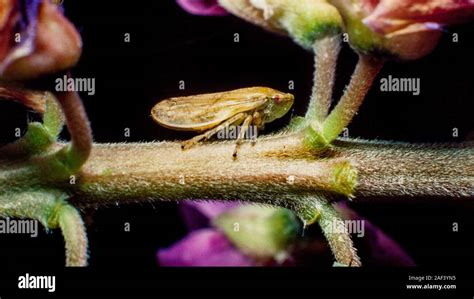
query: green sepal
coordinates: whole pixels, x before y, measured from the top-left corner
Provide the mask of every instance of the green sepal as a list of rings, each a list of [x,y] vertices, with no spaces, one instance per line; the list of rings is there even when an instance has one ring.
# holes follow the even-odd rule
[[[29,123],[28,125],[26,134],[16,142],[15,147],[21,152],[23,156],[31,156],[43,154],[47,152],[48,148],[56,142],[59,134],[63,126],[63,118],[61,110],[58,104],[52,97],[46,100],[46,108],[43,117],[43,123],[35,122]]]
[[[18,141],[23,147],[25,152],[30,156],[40,154],[46,151],[52,144],[56,142],[56,136],[52,135],[48,129],[41,123],[34,122],[28,124],[27,132],[23,138]]]
[[[286,30],[293,39],[297,43],[307,50],[312,50],[315,41],[326,37],[341,34],[343,23],[341,16],[335,7],[331,5],[324,0],[309,0],[287,1],[275,1],[267,0],[269,10],[274,10],[277,23]]]

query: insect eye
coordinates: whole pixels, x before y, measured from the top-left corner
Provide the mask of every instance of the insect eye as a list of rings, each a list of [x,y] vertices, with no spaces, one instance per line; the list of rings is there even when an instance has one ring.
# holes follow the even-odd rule
[[[273,100],[277,103],[279,103],[281,101],[281,97],[279,95],[275,95],[274,97],[273,95]]]

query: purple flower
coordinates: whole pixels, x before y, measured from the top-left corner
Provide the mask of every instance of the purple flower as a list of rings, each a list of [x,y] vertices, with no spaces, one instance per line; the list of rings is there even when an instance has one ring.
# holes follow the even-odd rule
[[[311,239],[303,240],[296,237],[301,234],[299,225],[293,214],[284,209],[263,207],[235,202],[213,201],[187,201],[181,205],[181,211],[186,224],[191,232],[181,240],[167,248],[160,249],[157,254],[157,258],[161,266],[247,266],[270,265],[277,266],[298,264],[300,259],[304,261],[307,256],[313,256],[322,252],[307,248],[304,244],[315,241]],[[341,203],[336,206],[338,211],[345,220],[363,220],[365,236],[361,238],[355,238],[356,244],[366,265],[379,266],[414,266],[415,264],[408,254],[393,240],[381,230],[349,208],[345,203]],[[234,224],[239,223],[240,231],[235,232]]]
[[[172,266],[176,267],[195,266],[253,266],[253,260],[242,253],[232,244],[224,233],[214,228],[210,228],[212,220],[221,214],[239,205],[239,203],[224,201],[187,201],[181,204],[181,211],[185,223],[191,232],[181,240],[169,247],[158,251],[157,258],[161,266]]]
[[[187,12],[191,14],[205,16],[219,16],[228,15],[227,11],[218,4],[217,0],[177,0],[178,5],[182,8]]]
[[[252,260],[241,253],[232,245],[224,234],[212,228],[195,230],[189,234],[183,239],[179,241],[170,247],[165,249],[160,249],[157,255],[160,265],[165,266],[183,267],[190,266],[214,266],[218,267],[225,266],[253,266]]]
[[[212,224],[212,220],[216,218],[221,214],[238,206],[242,204],[237,202],[221,201],[186,201],[181,204],[181,212],[184,221],[188,229],[192,231],[198,229],[211,226]]]
[[[228,202],[210,201],[206,202],[188,201],[183,204],[181,209],[185,223],[192,232],[182,240],[167,249],[160,249],[157,256],[160,264],[167,266],[234,266],[279,265],[288,261],[290,257],[288,253],[290,246],[301,231],[301,224],[293,213],[285,209],[266,207],[249,204],[241,204],[237,202]]]

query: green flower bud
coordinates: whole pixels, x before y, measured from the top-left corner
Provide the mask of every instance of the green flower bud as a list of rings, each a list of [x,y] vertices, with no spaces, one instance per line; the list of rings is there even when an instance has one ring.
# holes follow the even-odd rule
[[[292,37],[295,41],[306,49],[311,49],[315,41],[324,37],[339,34],[342,27],[342,19],[337,9],[325,0],[300,0],[296,1],[292,0],[220,0],[219,3],[230,12],[257,25],[272,31],[285,33]]]
[[[289,247],[296,238],[301,232],[302,227],[296,216],[291,211],[280,208],[265,207],[253,205],[246,205],[228,211],[222,214],[214,220],[214,225],[225,233],[231,242],[244,253],[255,258],[262,259],[274,258],[279,260],[285,257]]]

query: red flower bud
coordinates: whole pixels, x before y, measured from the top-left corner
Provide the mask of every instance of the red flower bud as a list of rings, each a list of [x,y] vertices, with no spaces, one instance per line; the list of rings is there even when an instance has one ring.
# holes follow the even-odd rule
[[[0,75],[3,79],[12,80],[27,80],[54,73],[70,68],[76,64],[80,57],[82,45],[81,39],[75,28],[63,15],[58,6],[47,0],[30,0],[26,1],[12,0],[0,0]]]

